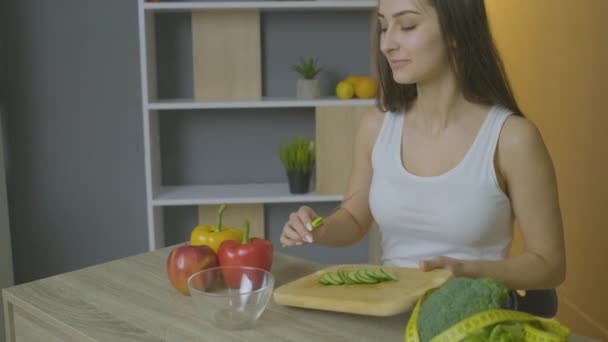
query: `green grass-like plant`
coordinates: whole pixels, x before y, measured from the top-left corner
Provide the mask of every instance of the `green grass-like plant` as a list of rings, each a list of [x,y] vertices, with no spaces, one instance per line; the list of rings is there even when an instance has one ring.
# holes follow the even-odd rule
[[[312,80],[317,76],[319,72],[323,70],[323,67],[319,66],[317,58],[308,58],[300,57],[300,63],[292,66],[293,71],[297,72],[303,79],[308,80]]]
[[[303,173],[311,171],[314,166],[316,157],[316,147],[314,141],[306,139],[302,137],[295,137],[290,144],[281,144],[279,147],[280,158],[287,172],[299,172]]]

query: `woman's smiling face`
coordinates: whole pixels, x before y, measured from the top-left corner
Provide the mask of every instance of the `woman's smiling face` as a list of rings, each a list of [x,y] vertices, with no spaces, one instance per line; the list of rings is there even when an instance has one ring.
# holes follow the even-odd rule
[[[426,0],[379,0],[378,13],[379,27],[381,31],[380,36],[380,49],[388,61],[395,81],[400,84],[413,84],[427,81],[433,79],[450,70],[450,66],[436,11]]]

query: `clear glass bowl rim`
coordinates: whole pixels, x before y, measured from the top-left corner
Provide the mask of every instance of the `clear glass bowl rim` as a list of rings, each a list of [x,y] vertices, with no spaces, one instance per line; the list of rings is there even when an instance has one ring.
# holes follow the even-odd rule
[[[239,292],[239,295],[250,294],[255,294],[266,290],[270,288],[274,287],[274,283],[275,279],[271,272],[261,268],[248,266],[217,266],[219,267],[208,268],[197,272],[193,274],[189,277],[187,281],[187,285],[190,291],[194,292],[208,296],[217,297],[227,297],[230,295],[223,294],[219,294],[211,293],[203,291],[191,286],[191,280],[196,276],[204,272],[219,271],[223,269],[237,269],[257,271],[262,271],[268,279],[268,283],[264,286],[252,291],[246,292]]]

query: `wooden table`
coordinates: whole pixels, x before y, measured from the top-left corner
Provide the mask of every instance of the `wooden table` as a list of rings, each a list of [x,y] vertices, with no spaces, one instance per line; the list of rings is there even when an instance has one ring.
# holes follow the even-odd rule
[[[67,342],[104,341],[112,342],[135,341],[265,341],[402,341],[408,314],[385,318],[338,313],[279,306],[272,301],[254,329],[235,331],[220,330],[197,317],[190,297],[183,296],[173,289],[165,275],[165,260],[171,248],[166,248],[155,251],[24,284],[3,290],[4,308],[8,342],[29,341]],[[325,266],[276,252],[272,271],[276,278],[277,286],[313,272]]]
[[[165,272],[165,263],[170,247],[25,284],[3,290],[4,308],[8,342],[21,341],[106,341],[110,342],[135,341],[239,341],[402,341],[407,315],[382,318],[345,314],[280,306],[272,301],[253,329],[237,331],[221,330],[199,319],[196,315],[191,298],[180,294],[170,285]],[[277,286],[313,272],[325,266],[276,252],[272,270]]]

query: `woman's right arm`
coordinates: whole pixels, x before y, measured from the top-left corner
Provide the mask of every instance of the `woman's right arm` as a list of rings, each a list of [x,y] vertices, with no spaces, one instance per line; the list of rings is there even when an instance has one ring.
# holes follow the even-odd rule
[[[305,243],[314,242],[322,245],[335,246],[349,246],[358,242],[366,235],[373,220],[369,205],[369,193],[372,176],[371,156],[373,147],[382,125],[384,114],[377,109],[373,109],[364,115],[361,119],[355,140],[353,162],[348,189],[338,210],[334,211],[329,217],[325,218],[324,223],[317,229],[310,231],[310,224],[318,215],[309,207],[303,206],[296,212],[290,214],[289,221],[285,224],[281,238],[281,243],[290,246]]]

